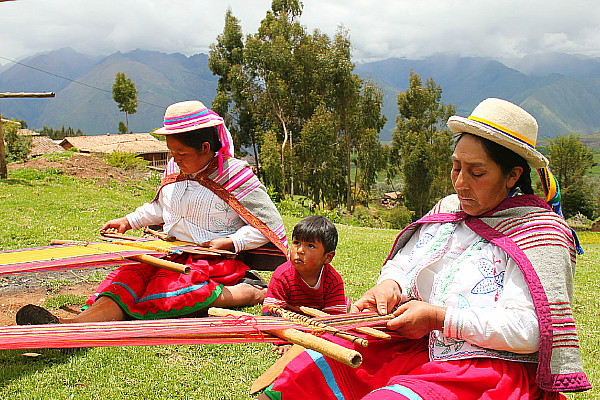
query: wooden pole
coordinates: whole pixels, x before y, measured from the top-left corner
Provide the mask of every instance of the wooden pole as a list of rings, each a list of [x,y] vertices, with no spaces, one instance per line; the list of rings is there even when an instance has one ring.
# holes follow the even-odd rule
[[[0,179],[7,179],[7,171],[6,152],[4,139],[4,135],[2,125],[2,117],[0,113]],[[55,92],[45,92],[35,93],[19,92],[15,93],[5,92],[0,94],[0,98],[40,98],[55,97]]]
[[[7,172],[6,153],[4,139],[4,135],[2,125],[2,115],[0,112],[0,179],[6,179],[7,177]]]
[[[309,333],[301,331],[291,328],[279,329],[267,330],[266,332],[289,342],[295,344],[311,349],[354,368],[358,367],[362,362],[362,357],[360,353],[356,351],[331,342],[325,339],[313,335]],[[215,316],[224,317],[229,316],[238,317],[252,315],[240,311],[211,307],[208,311],[209,316]]]
[[[42,98],[55,97],[55,93],[53,92],[40,92],[36,93],[28,92],[3,92],[5,93],[0,93],[0,98]]]

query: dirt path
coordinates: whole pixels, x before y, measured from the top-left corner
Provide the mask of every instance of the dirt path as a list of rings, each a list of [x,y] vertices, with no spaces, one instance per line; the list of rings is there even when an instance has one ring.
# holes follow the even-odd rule
[[[78,177],[84,179],[93,179],[101,185],[106,185],[109,180],[115,180],[121,183],[129,183],[133,181],[138,180],[151,173],[149,170],[145,171],[127,171],[110,166],[101,158],[93,155],[82,153],[74,153],[72,156],[55,161],[51,161],[43,157],[34,158],[22,163],[13,163],[8,165],[8,169],[28,168],[37,169],[54,168],[62,170],[64,174]]]

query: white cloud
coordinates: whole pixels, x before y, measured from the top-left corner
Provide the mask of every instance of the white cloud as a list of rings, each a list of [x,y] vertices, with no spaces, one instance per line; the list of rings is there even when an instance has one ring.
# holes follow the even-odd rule
[[[594,0],[582,0],[568,3],[552,0],[498,0],[494,2],[477,0],[304,0],[304,12],[300,21],[311,31],[316,28],[332,36],[341,23],[348,29],[356,59],[371,59],[393,57],[420,58],[434,53],[445,52],[468,56],[511,57],[540,52],[555,51],[600,56],[600,3]],[[189,55],[206,51],[223,29],[225,11],[229,6],[242,25],[245,34],[254,33],[271,4],[271,0],[230,0],[226,2],[212,2],[193,0],[109,0],[97,1],[63,0],[56,2],[41,0],[19,0],[0,3],[0,56],[17,59],[37,53],[69,46],[85,54],[104,55],[119,51],[125,52],[137,48]]]

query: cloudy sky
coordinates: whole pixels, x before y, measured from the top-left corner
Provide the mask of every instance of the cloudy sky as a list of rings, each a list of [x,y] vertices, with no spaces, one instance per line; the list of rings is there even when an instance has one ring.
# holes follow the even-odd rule
[[[448,52],[463,56],[516,57],[539,52],[565,52],[600,57],[600,2],[596,0],[462,0],[305,0],[301,23],[311,31],[316,28],[332,36],[341,23],[348,29],[354,49],[353,56],[357,62],[394,57],[419,58],[439,52]],[[119,51],[125,52],[136,48],[189,55],[208,51],[209,46],[223,30],[225,10],[230,7],[242,24],[244,34],[255,33],[272,0],[60,0],[17,0],[0,2],[0,58],[0,66],[8,63],[7,59],[18,60],[37,53],[68,47],[89,55],[106,55]]]

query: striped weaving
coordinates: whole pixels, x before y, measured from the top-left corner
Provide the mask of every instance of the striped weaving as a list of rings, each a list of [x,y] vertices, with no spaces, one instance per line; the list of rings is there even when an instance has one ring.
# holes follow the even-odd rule
[[[280,344],[284,341],[264,331],[292,328],[319,334],[319,331],[278,317],[266,316],[231,317],[215,317],[175,319],[118,321],[90,323],[19,326],[0,326],[0,350],[17,349],[92,347],[143,345],[207,344],[216,343],[243,343],[266,342]],[[355,317],[365,317],[365,313],[313,318],[314,320],[327,322],[332,321],[336,327],[343,329],[368,326],[385,325],[385,321],[354,321]]]
[[[11,250],[0,251],[0,276],[6,275],[44,272],[62,270],[74,270],[92,268],[118,266],[139,263],[136,261],[129,260],[125,257],[145,254],[157,257],[164,256],[164,252],[150,249],[167,249],[173,251],[183,251],[197,246],[192,243],[177,241],[169,242],[161,240],[147,239],[141,238],[130,246],[119,244],[99,242],[82,242],[75,244],[70,244]],[[145,248],[137,247],[141,243]]]

